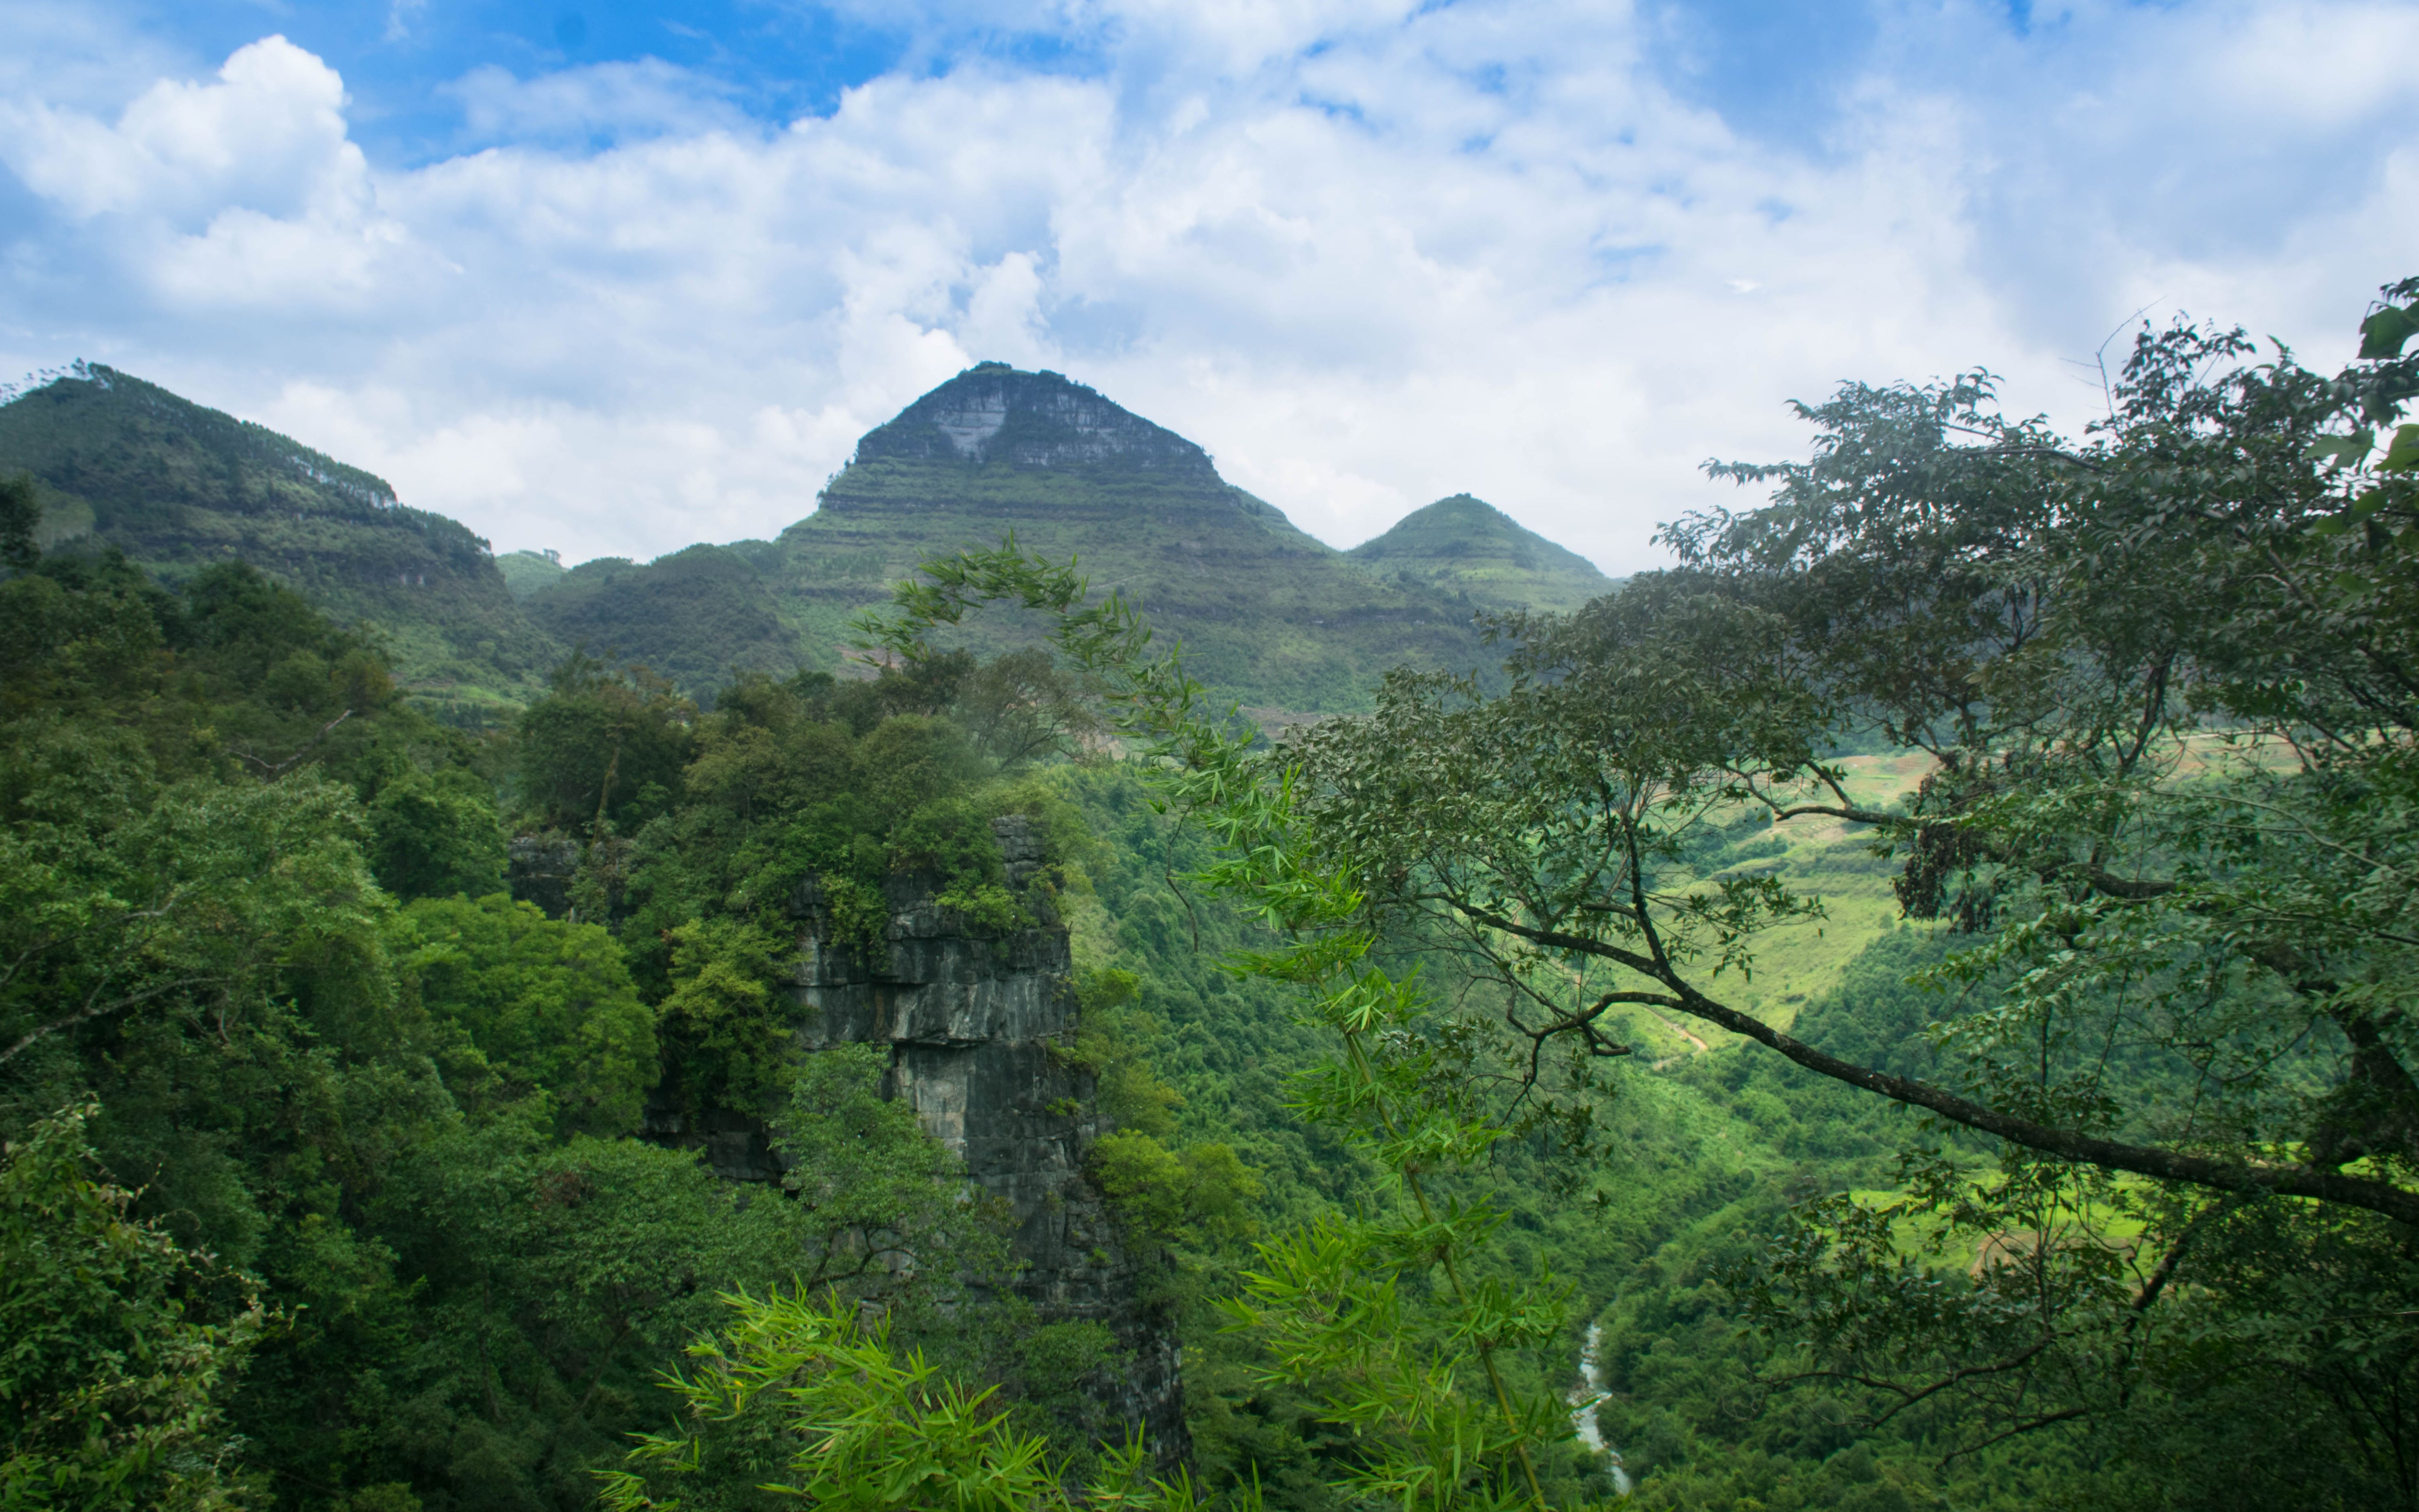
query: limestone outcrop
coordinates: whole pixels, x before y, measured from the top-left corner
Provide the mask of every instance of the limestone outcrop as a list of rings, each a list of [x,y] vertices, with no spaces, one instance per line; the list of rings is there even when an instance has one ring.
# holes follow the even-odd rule
[[[570,890],[583,853],[578,841],[559,833],[516,836],[507,842],[507,887],[516,900],[535,904],[551,918],[566,918],[570,905]]]
[[[994,820],[1010,887],[1035,921],[1005,936],[978,933],[956,913],[934,904],[932,879],[909,875],[892,878],[886,960],[863,949],[832,946],[831,919],[819,889],[809,884],[794,904],[803,930],[795,998],[802,1007],[800,1039],[809,1048],[843,1042],[886,1044],[891,1052],[888,1091],[913,1107],[926,1129],[964,1161],[969,1178],[1013,1213],[1015,1252],[1025,1266],[1013,1285],[1046,1320],[1095,1320],[1112,1328],[1130,1361],[1115,1389],[1121,1416],[1143,1427],[1166,1460],[1186,1453],[1179,1352],[1168,1321],[1137,1303],[1134,1266],[1102,1197],[1083,1171],[1083,1150],[1098,1131],[1092,1075],[1069,1058],[1077,1023],[1069,935],[1036,880],[1045,859],[1041,839],[1021,814]]]
[[[888,1047],[886,1094],[905,1101],[930,1133],[963,1160],[968,1178],[1012,1213],[1014,1252],[1024,1266],[1012,1285],[1045,1321],[1098,1321],[1115,1333],[1125,1359],[1110,1388],[1118,1415],[1143,1428],[1167,1464],[1187,1458],[1179,1350],[1168,1319],[1137,1299],[1137,1269],[1103,1200],[1084,1171],[1083,1151],[1099,1131],[1092,1074],[1069,1057],[1077,1024],[1069,935],[1037,880],[1045,859],[1041,839],[1022,815],[994,820],[1010,887],[1033,921],[1007,934],[985,933],[934,902],[937,878],[909,873],[889,878],[885,950],[835,945],[832,915],[821,889],[810,881],[792,902],[801,949],[792,992],[801,1049],[860,1041]],[[647,1121],[650,1137],[701,1149],[716,1171],[732,1180],[769,1180],[781,1174],[759,1121],[724,1110],[686,1123],[667,1109],[653,1109]]]
[[[1095,391],[1054,372],[1027,373],[994,362],[971,367],[917,400],[859,440],[856,460],[959,461],[1004,463],[1021,469],[1059,470],[1112,466],[1217,482],[1210,457],[1198,445],[1117,406]]]

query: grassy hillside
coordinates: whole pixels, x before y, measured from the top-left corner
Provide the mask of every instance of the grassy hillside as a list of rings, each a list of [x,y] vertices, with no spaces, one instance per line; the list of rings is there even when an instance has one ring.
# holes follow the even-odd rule
[[[1530,531],[1492,506],[1470,495],[1457,493],[1415,511],[1383,534],[1350,549],[1348,555],[1407,590],[1447,597],[1485,609],[1530,609],[1566,611],[1610,591],[1616,585],[1587,560]]]
[[[1147,607],[1155,625],[1185,640],[1197,674],[1221,693],[1253,704],[1321,709],[1358,707],[1385,669],[1399,663],[1465,666],[1480,659],[1467,610],[1380,581],[1344,556],[1295,529],[1281,513],[1209,474],[1173,477],[1108,466],[1042,470],[971,461],[876,459],[855,462],[825,492],[820,511],[784,532],[783,591],[806,608],[809,625],[826,634],[930,554],[997,540],[1012,529],[1021,544],[1058,557],[1077,556],[1096,589],[1119,589]]]
[[[386,482],[263,427],[192,403],[148,382],[93,364],[0,405],[0,474],[25,471],[35,477],[45,514],[44,541],[54,547],[86,540],[113,545],[173,585],[217,562],[248,560],[351,623],[373,628],[385,639],[401,683],[424,702],[466,715],[516,702],[533,689],[557,650],[516,606],[484,541],[452,518],[403,506]]]

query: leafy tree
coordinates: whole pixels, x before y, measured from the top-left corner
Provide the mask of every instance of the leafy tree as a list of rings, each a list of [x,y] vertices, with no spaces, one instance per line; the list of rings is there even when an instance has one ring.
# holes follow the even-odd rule
[[[300,959],[328,948],[372,952],[381,903],[355,848],[360,821],[347,791],[308,775],[270,787],[229,787],[195,782],[155,788],[139,754],[69,733],[19,749],[17,822],[0,840],[0,956],[8,970],[0,1003],[0,1066],[83,1026],[139,1011],[166,1016],[198,1032],[224,1032],[253,1017]]]
[[[790,955],[791,944],[753,919],[719,918],[692,921],[672,931],[672,987],[662,1007],[664,1033],[678,1069],[677,1082],[692,1113],[721,1105],[749,1115],[763,1112],[782,1082],[793,1048],[785,998],[777,987]]]
[[[954,1254],[970,1275],[995,1270],[1007,1263],[1004,1256],[986,1252],[978,1229],[948,1179],[960,1173],[947,1149],[924,1132],[911,1108],[880,1094],[889,1057],[882,1047],[841,1043],[803,1057],[791,1073],[787,1103],[770,1121],[771,1142],[784,1169],[779,1185],[792,1196],[796,1226],[809,1237],[789,1280],[814,1294],[840,1285],[862,1288],[911,1272],[940,1255]]]
[[[1078,974],[1076,988],[1080,1012],[1074,1056],[1096,1075],[1096,1098],[1103,1119],[1113,1127],[1162,1140],[1173,1134],[1181,1096],[1153,1073],[1138,1035],[1132,1005],[1139,995],[1142,980],[1136,972],[1111,967],[1095,967]]]
[[[1102,1190],[1146,1236],[1163,1243],[1196,1244],[1219,1237],[1242,1237],[1254,1228],[1249,1206],[1262,1195],[1262,1185],[1225,1142],[1204,1142],[1172,1151],[1149,1132],[1112,1131],[1094,1141],[1087,1159]]]
[[[1632,1001],[1719,1025],[1818,1072],[2003,1142],[1995,1170],[1954,1145],[1910,1150],[1905,1201],[1880,1211],[1838,1199],[1802,1208],[1749,1294],[1781,1348],[1811,1347],[1818,1375],[1862,1394],[1869,1422],[1913,1411],[1973,1443],[2126,1412],[2186,1379],[2213,1401],[2262,1379],[2330,1428],[2350,1503],[2419,1486],[2395,1441],[2370,1435],[2366,1405],[2407,1393],[2412,1339],[2381,1313],[2351,1345],[2339,1314],[2312,1306],[2288,1326],[2219,1279],[2216,1257],[2261,1231],[2277,1274],[2367,1245],[2365,1273],[2382,1278],[2419,1205],[2407,1185],[2413,1157],[2402,814],[2412,711],[2405,681],[2404,467],[2348,425],[2389,421],[2413,387],[2411,361],[2374,342],[2362,363],[2330,380],[2279,358],[2257,367],[2232,332],[2147,332],[2101,425],[2080,445],[1997,414],[1981,376],[1927,389],[1852,387],[1808,415],[1823,431],[1812,463],[1716,471],[1780,485],[1767,508],[1692,518],[1669,533],[1686,563],[1570,616],[1510,619],[1512,687],[1498,698],[1438,679],[1395,678],[1371,718],[1322,728],[1301,748],[1322,845],[1368,880],[1379,918],[1475,964],[1511,995],[1516,1036],[1601,1043],[1604,1015]],[[1699,870],[1688,836],[1743,807],[1863,823],[1905,858],[1898,894],[1913,915],[1948,918],[1975,943],[1927,976],[1964,1003],[1934,1023],[1934,1080],[1841,1058],[1724,1005],[1718,979],[1751,965],[1758,935],[1819,915],[1820,903],[1768,876]],[[1855,738],[1926,752],[1938,764],[1911,815],[1855,805],[1824,753]],[[2208,1330],[2233,1340],[2214,1374],[2175,1373]],[[1982,1246],[1973,1282],[1942,1275],[1941,1244]],[[1903,1223],[1935,1222],[1931,1257],[1904,1254]],[[2267,1206],[2278,1195],[2319,1199],[2319,1211]]]
[[[33,569],[18,572],[0,585],[0,704],[13,719],[41,712],[69,717],[106,709],[116,715],[157,687],[160,656],[164,644],[161,619],[177,615],[171,600],[121,557],[83,558],[54,555]]]
[[[483,896],[500,887],[504,873],[504,846],[492,788],[472,772],[456,767],[430,774],[415,771],[382,786],[368,807],[370,863],[382,887],[401,900],[455,895]]]
[[[617,945],[601,926],[551,920],[533,906],[497,892],[474,902],[458,897],[424,899],[406,908],[398,964],[424,1008],[453,1040],[441,1055],[456,1097],[475,1110],[534,1095],[546,1095],[562,1130],[611,1134],[636,1129],[643,1098],[658,1072],[654,1014],[639,998]]]
[[[32,475],[20,473],[0,479],[0,564],[16,571],[27,570],[39,561],[39,549],[35,539],[42,513]]]
[[[951,709],[989,756],[1005,768],[1014,768],[1045,757],[1073,755],[1101,732],[1100,722],[1079,683],[1062,671],[1047,647],[1030,646],[968,664]]]
[[[84,1132],[95,1110],[89,1103],[37,1122],[23,1140],[0,1149],[0,1507],[161,1508],[194,1512],[255,1504],[225,1412],[228,1392],[267,1319],[254,1287],[131,1211],[134,1196],[99,1177]]]
[[[576,655],[553,672],[548,696],[532,703],[521,717],[517,737],[522,805],[535,823],[593,840],[608,822],[626,832],[672,806],[690,749],[694,706],[641,667],[618,672],[583,655]]]

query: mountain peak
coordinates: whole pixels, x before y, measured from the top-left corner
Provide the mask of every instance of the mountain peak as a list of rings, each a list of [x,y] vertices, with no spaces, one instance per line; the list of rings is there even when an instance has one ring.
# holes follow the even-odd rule
[[[970,367],[907,406],[896,418],[861,438],[855,453],[858,461],[963,462],[1047,471],[1135,469],[1215,479],[1210,456],[1197,445],[1119,407],[1092,389],[1051,371],[1025,372],[1003,363],[986,362]]]
[[[1493,609],[1522,606],[1565,611],[1611,589],[1615,584],[1585,559],[1528,530],[1493,506],[1465,492],[1441,499],[1410,514],[1386,532],[1349,550],[1348,555],[1404,582],[1466,594],[1471,602]]]

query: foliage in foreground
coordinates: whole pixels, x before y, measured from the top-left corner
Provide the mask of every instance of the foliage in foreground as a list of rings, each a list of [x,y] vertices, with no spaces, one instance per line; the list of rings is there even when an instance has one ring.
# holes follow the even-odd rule
[[[251,1504],[239,1440],[226,1420],[228,1390],[266,1320],[253,1283],[180,1244],[158,1224],[131,1214],[135,1195],[95,1178],[84,1131],[94,1110],[88,1103],[36,1124],[23,1140],[0,1149],[0,1508],[58,1507],[204,1512]],[[226,1322],[203,1321],[195,1305],[213,1290],[224,1293]]]
[[[1095,1476],[1076,1488],[1045,1437],[1015,1429],[992,1388],[971,1391],[936,1368],[920,1351],[894,1347],[889,1321],[834,1293],[775,1292],[761,1299],[738,1293],[725,1299],[737,1317],[718,1333],[687,1348],[691,1366],[668,1383],[679,1401],[680,1426],[643,1437],[624,1469],[604,1474],[603,1504],[612,1512],[715,1505],[755,1475],[766,1477],[753,1489],[819,1506],[851,1509],[948,1507],[971,1512],[1060,1512],[1081,1506],[1189,1512],[1198,1502],[1188,1478],[1163,1479],[1148,1473],[1149,1451],[1137,1437],[1105,1456]],[[707,1494],[686,1496],[691,1482]]]

